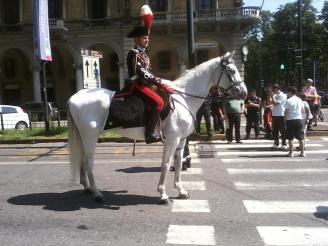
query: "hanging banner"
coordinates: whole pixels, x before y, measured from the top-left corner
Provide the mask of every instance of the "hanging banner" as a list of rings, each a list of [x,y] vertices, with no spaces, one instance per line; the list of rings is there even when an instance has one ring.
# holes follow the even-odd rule
[[[48,13],[48,0],[35,0],[33,1],[34,5],[34,39],[36,43],[35,46],[37,50],[36,54],[40,60],[48,61],[52,61],[51,49],[50,40],[49,28]]]

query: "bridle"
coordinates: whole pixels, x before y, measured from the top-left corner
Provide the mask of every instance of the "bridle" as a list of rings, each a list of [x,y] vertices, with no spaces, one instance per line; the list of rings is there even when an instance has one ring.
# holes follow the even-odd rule
[[[232,88],[236,88],[236,86],[241,84],[243,82],[241,81],[233,81],[233,79],[232,79],[230,74],[227,70],[227,65],[230,64],[226,61],[222,61],[221,63],[221,67],[222,67],[220,75],[217,83],[217,87],[219,87],[219,84],[223,75],[224,70],[225,71],[230,82],[230,86],[227,88],[222,88],[226,91],[228,91]]]
[[[228,88],[222,88],[226,91],[230,90],[231,88],[235,88],[236,86],[241,84],[243,82],[241,81],[236,81],[236,82],[232,79],[230,74],[227,69],[227,65],[230,64],[226,61],[221,61],[220,63],[222,68],[216,85],[218,88],[223,75],[223,72],[226,72],[228,78],[231,84]],[[207,97],[203,97],[195,95],[180,91],[181,90],[173,89],[176,93],[188,96],[195,98],[203,99],[207,99]]]

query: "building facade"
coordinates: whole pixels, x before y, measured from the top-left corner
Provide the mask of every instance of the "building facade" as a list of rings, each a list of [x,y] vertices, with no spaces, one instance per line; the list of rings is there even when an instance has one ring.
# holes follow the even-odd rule
[[[102,51],[101,72],[102,87],[113,90],[117,90],[122,87],[127,78],[126,55],[133,45],[133,40],[126,37],[127,33],[140,22],[138,17],[141,6],[146,3],[150,5],[154,13],[154,21],[151,33],[151,40],[148,52],[151,59],[153,72],[160,77],[173,80],[185,71],[188,59],[186,9],[186,1],[180,0],[49,0],[49,20],[53,61],[46,65],[48,99],[55,102],[59,108],[65,108],[69,97],[77,91],[83,88],[81,49],[90,49]],[[26,102],[42,100],[40,85],[40,67],[34,56],[33,25],[33,17],[32,0],[0,0],[0,104],[7,104],[20,105]],[[243,77],[243,66],[241,52],[243,44],[243,36],[259,18],[259,7],[244,7],[242,0],[194,0],[194,14],[195,42],[199,45],[196,53],[197,63],[222,55],[225,51],[236,50],[235,61]]]

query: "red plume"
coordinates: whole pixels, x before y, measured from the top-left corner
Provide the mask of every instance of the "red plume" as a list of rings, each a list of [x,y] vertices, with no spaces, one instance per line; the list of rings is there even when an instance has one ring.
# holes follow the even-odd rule
[[[153,14],[149,6],[147,5],[143,5],[141,8],[141,13],[140,15],[143,22],[145,26],[149,29],[151,28],[153,20]]]

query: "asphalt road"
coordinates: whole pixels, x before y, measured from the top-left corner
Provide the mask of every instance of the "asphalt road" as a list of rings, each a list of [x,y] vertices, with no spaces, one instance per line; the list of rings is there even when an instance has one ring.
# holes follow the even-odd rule
[[[229,246],[286,245],[328,245],[328,160],[328,138],[317,137],[307,140],[307,156],[290,158],[284,156],[286,152],[270,150],[271,142],[263,140],[252,140],[239,144],[228,145],[221,141],[208,144],[192,143],[191,147],[193,158],[192,169],[184,173],[182,179],[191,195],[191,200],[175,200],[171,206],[158,206],[158,194],[156,190],[159,176],[162,146],[137,144],[137,155],[132,157],[132,144],[103,143],[97,146],[95,172],[96,180],[107,201],[103,204],[94,203],[91,195],[81,195],[81,186],[71,180],[68,164],[67,148],[64,143],[23,145],[0,145],[0,245],[176,245],[225,245]],[[167,182],[168,194],[174,197],[178,194],[173,188],[173,174],[171,172]]]

